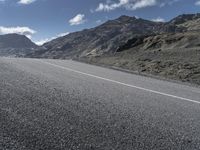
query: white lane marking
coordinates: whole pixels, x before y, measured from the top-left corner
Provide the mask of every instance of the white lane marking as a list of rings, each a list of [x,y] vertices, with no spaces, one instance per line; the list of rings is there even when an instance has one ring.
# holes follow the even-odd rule
[[[114,80],[105,78],[103,77],[98,76],[86,73],[76,70],[66,67],[65,67],[51,63],[40,60],[37,60],[43,63],[45,63],[52,66],[60,68],[66,70],[77,73],[87,76],[103,80],[108,81],[110,82],[119,84],[125,86],[141,90],[148,92],[154,93],[160,95],[171,97],[176,99],[180,99],[186,101],[195,103],[200,104],[200,101],[190,99],[186,98],[173,95],[157,91],[141,87],[136,86],[129,84],[128,84]]]

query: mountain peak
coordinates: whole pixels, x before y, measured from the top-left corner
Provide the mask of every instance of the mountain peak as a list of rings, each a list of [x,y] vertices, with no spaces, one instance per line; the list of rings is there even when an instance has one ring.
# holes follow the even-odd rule
[[[170,23],[175,24],[181,24],[188,21],[198,19],[200,18],[200,13],[196,13],[198,14],[183,14],[176,17],[170,21]]]
[[[14,33],[10,34],[0,35],[0,48],[36,48],[37,46],[28,38],[24,35],[16,34],[17,33]]]
[[[115,20],[117,20],[121,22],[126,22],[132,20],[130,21],[135,20],[137,19],[135,16],[131,17],[129,16],[124,15],[120,16],[120,17]]]
[[[9,37],[22,37],[20,38],[25,37],[27,36],[15,33],[8,33],[10,34],[5,34],[0,36]]]
[[[138,19],[137,17],[133,16],[133,17],[125,15],[123,15],[119,17],[118,18],[113,20],[109,20],[103,24],[102,23],[103,26],[108,25],[114,25],[119,24],[117,25],[122,24],[133,24],[137,22],[138,20],[138,22],[144,19]]]

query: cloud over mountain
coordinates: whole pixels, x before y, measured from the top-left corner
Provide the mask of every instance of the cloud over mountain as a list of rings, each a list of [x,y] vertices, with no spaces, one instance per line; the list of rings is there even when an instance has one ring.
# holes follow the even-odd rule
[[[98,7],[94,10],[97,12],[99,12],[103,11],[108,12],[119,8],[123,8],[127,10],[135,10],[144,8],[153,6],[157,6],[157,5],[161,7],[163,7],[167,5],[171,5],[175,3],[181,1],[179,0],[119,0],[116,2],[117,1],[108,0],[104,3],[99,3]]]
[[[36,33],[36,31],[28,27],[18,27],[20,26],[16,27],[8,27],[0,26],[0,35],[5,34],[9,34],[16,33],[21,35],[25,35],[30,38],[31,38],[32,35]]]
[[[108,1],[105,3],[100,3],[98,7],[96,9],[97,12],[104,11],[108,11],[115,10],[115,9],[123,7],[124,8],[130,10],[134,10],[147,7],[156,5],[157,1],[155,0],[119,0],[118,2],[114,2]]]
[[[85,15],[83,14],[77,14],[74,18],[70,19],[69,22],[71,26],[75,25],[79,25],[85,23],[86,22],[85,17]]]
[[[152,19],[152,21],[157,22],[165,22],[165,19],[161,18],[162,17],[158,17],[154,19]]]
[[[57,35],[50,38],[41,39],[41,40],[35,42],[37,46],[38,45],[40,46],[43,45],[45,43],[50,41],[59,37],[61,37],[65,36],[69,34],[69,32],[63,32],[65,33],[61,33]]]

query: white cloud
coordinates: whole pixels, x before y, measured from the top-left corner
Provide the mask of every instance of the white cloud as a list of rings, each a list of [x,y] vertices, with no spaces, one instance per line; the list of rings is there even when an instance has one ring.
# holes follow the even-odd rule
[[[36,31],[28,27],[6,27],[0,26],[0,34],[11,34],[15,33],[18,34],[25,35],[29,38],[31,38],[32,35],[36,33]]]
[[[195,5],[200,6],[200,0],[196,2]]]
[[[160,17],[153,19],[152,20],[152,21],[157,22],[165,22],[165,19],[164,19]]]
[[[106,2],[104,3],[99,3],[98,7],[94,10],[90,10],[92,13],[96,11],[96,12],[100,12],[103,11],[108,12],[112,10],[114,10],[118,8],[123,8],[127,10],[135,10],[148,7],[154,6],[158,6],[163,7],[167,5],[171,5],[175,3],[181,1],[179,0],[114,0],[116,1],[112,0],[106,0]],[[200,0],[197,0],[199,1],[200,1]]]
[[[65,33],[61,33],[56,36],[57,37],[61,37],[65,36],[69,34],[69,32],[63,32]]]
[[[51,40],[47,38],[45,39],[43,39],[35,42],[35,45],[36,43],[39,47],[40,46],[49,41]]]
[[[134,10],[143,8],[153,6],[157,4],[157,1],[155,0],[141,0],[137,1],[133,4],[127,5],[126,7],[131,10]]]
[[[70,19],[69,22],[71,26],[75,25],[79,25],[85,23],[86,22],[85,17],[85,15],[83,14],[77,14],[74,18]]]
[[[160,2],[160,7],[164,7],[168,5],[173,5],[175,3],[179,2],[181,0],[168,0],[170,1],[165,1],[161,3]],[[162,0],[160,0],[160,1],[161,1]]]
[[[36,41],[35,43],[40,46],[43,45],[43,44],[48,42],[59,37],[62,37],[69,34],[69,32],[64,32],[66,33],[61,33],[53,37],[39,40],[40,41]]]
[[[117,9],[118,8],[124,8],[130,10],[134,10],[147,7],[156,5],[157,3],[157,1],[155,0],[119,0],[116,4],[116,2],[107,1],[106,3],[100,3],[98,7],[97,7],[95,11],[99,12],[102,11],[108,11],[106,12]]]
[[[6,3],[7,0],[0,0],[0,4],[2,4]]]
[[[119,0],[119,2],[117,3],[111,3],[111,1],[107,1],[106,4],[102,3],[100,3],[98,7],[96,9],[97,13],[99,11],[109,11],[113,10],[117,8],[119,8],[128,4],[129,4],[130,0]]]
[[[36,1],[37,0],[19,0],[18,3],[21,4],[25,5],[30,4]]]
[[[98,24],[100,24],[104,21],[100,20],[97,20],[96,23]]]

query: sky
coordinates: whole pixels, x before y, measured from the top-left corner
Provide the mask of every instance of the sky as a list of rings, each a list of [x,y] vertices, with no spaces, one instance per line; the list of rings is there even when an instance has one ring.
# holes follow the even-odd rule
[[[36,43],[40,45],[44,43],[57,37],[65,35],[69,33],[82,30],[87,28],[91,28],[99,25],[108,20],[117,18],[122,15],[135,16],[141,18],[148,19],[154,21],[168,21],[173,18],[181,14],[194,13],[200,12],[200,0],[0,0],[0,34],[16,33],[25,35],[29,38]]]

